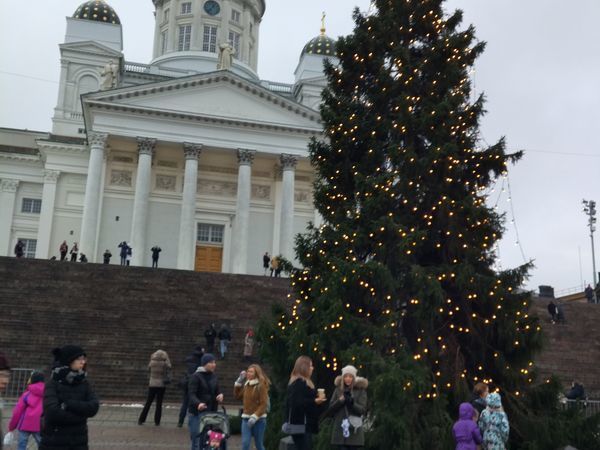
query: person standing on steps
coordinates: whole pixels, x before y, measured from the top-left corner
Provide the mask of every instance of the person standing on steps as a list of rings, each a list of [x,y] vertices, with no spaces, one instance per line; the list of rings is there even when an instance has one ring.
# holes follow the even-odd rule
[[[60,261],[64,261],[68,252],[68,245],[65,239],[61,245],[60,245],[59,249],[60,257]]]
[[[151,248],[152,256],[152,267],[154,268],[158,268],[158,265],[159,255],[162,250],[159,246],[155,245],[155,246]]]
[[[231,334],[229,329],[226,324],[222,324],[218,334],[221,359],[224,359],[226,354],[228,350],[228,346],[231,340]]]
[[[217,332],[215,326],[215,324],[211,324],[209,328],[205,331],[204,335],[206,340],[206,352],[208,353],[212,353],[214,352],[215,342],[217,336]]]
[[[112,256],[111,252],[110,252],[107,248],[103,255],[103,263],[106,264],[110,264],[110,260]]]
[[[120,265],[125,267],[127,259],[128,247],[127,242],[123,241],[117,246],[120,250],[119,254],[120,256]]]
[[[159,349],[152,354],[148,367],[150,374],[147,397],[146,401],[138,420],[138,425],[142,425],[146,420],[150,407],[156,397],[156,404],[154,418],[154,422],[156,426],[160,425],[162,413],[162,404],[167,385],[170,383],[170,376],[172,366],[167,353],[163,350]]]
[[[77,262],[78,252],[79,252],[78,248],[78,244],[75,242],[72,247],[70,253],[71,257],[70,261],[73,262]]]
[[[22,240],[18,240],[17,244],[15,245],[14,252],[16,258],[22,258],[24,255],[24,251],[25,245]]]
[[[189,397],[189,414],[188,423],[190,432],[191,444],[191,450],[201,450],[200,443],[205,441],[205,436],[199,432],[201,415],[206,412],[216,412],[219,405],[223,403],[224,397],[215,374],[216,366],[216,358],[211,353],[207,353],[202,356],[201,365],[191,377],[188,385]],[[221,449],[226,450],[226,441],[222,441]]]
[[[87,360],[85,351],[81,347],[74,345],[67,345],[53,350],[55,361],[51,379],[47,382],[44,394],[43,411],[43,420],[39,450],[88,450],[88,435],[87,420],[96,415],[99,409],[99,402],[87,380],[86,364]]]
[[[270,256],[268,252],[265,252],[264,256],[263,254],[263,262],[264,274],[266,277],[267,273],[267,272],[270,266],[270,262],[271,260]]]

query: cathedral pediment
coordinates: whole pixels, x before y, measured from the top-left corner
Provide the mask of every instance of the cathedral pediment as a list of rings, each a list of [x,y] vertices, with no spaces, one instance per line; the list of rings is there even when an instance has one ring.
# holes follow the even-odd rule
[[[254,82],[249,81],[228,71],[220,71],[199,75],[85,95],[84,100],[87,109],[114,109],[133,113],[137,111],[142,114],[160,114],[190,118],[208,119],[261,126],[288,128],[319,131],[322,129],[318,112],[287,98],[274,93]]]
[[[119,58],[123,55],[121,53],[102,44],[97,42],[91,41],[81,41],[79,42],[64,43],[59,45],[61,52],[70,51],[89,54],[94,56]]]

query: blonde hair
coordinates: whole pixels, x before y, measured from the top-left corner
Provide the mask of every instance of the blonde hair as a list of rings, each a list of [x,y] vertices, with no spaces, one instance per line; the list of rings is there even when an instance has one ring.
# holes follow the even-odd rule
[[[310,377],[310,368],[312,364],[312,360],[307,356],[303,355],[298,357],[296,361],[290,377],[289,384],[291,384],[300,378],[304,380],[310,388],[314,389],[314,385]]]
[[[247,368],[250,369],[250,368],[254,369],[256,375],[256,379],[258,380],[260,384],[268,388],[271,384],[271,382],[267,375],[266,375],[261,367],[257,364],[252,364]]]

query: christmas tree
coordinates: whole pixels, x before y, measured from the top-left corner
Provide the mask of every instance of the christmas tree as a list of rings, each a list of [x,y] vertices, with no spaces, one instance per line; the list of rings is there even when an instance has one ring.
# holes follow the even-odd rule
[[[481,380],[500,392],[512,424],[511,439],[516,448],[552,448],[567,439],[559,419],[554,382],[534,389],[534,354],[541,346],[541,331],[536,318],[529,316],[529,294],[520,291],[531,265],[497,272],[495,248],[502,235],[504,218],[485,202],[494,181],[522,156],[506,153],[504,140],[481,147],[479,125],[485,111],[483,95],[474,99],[469,75],[485,44],[476,40],[473,27],[461,28],[462,12],[445,13],[443,0],[375,0],[370,16],[356,11],[354,33],[337,41],[339,64],[325,64],[328,81],[321,110],[326,139],[311,142],[310,155],[316,174],[314,201],[325,223],[297,238],[297,256],[302,268],[293,275],[294,294],[290,298],[291,308],[279,310],[275,325],[261,329],[266,343],[264,354],[273,369],[274,378],[283,385],[295,358],[302,353],[313,357],[319,386],[330,386],[343,365],[354,364],[371,380],[368,449],[452,449],[451,428],[459,402],[470,400],[471,387]]]

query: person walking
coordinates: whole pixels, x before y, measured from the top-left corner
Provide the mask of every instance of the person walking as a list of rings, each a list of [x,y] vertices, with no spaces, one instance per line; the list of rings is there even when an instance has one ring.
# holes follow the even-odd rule
[[[509,435],[509,424],[507,416],[502,407],[501,399],[499,393],[491,393],[486,397],[487,407],[481,414],[478,422],[483,438],[483,450],[505,450]]]
[[[18,240],[17,244],[15,245],[14,252],[16,258],[22,258],[24,255],[25,244],[24,243],[22,240]]]
[[[162,404],[167,384],[170,384],[170,375],[172,366],[167,353],[163,350],[159,349],[152,354],[148,367],[150,374],[147,397],[146,401],[138,420],[138,425],[142,425],[146,420],[149,410],[156,397],[156,404],[154,418],[154,422],[156,426],[160,425],[162,413]]]
[[[201,365],[191,377],[188,385],[189,397],[189,412],[188,423],[190,432],[191,444],[191,450],[201,450],[200,443],[205,441],[206,436],[199,431],[201,414],[208,412],[216,412],[219,405],[223,403],[224,397],[220,389],[217,378],[215,374],[216,366],[216,358],[211,353],[207,353],[202,356]],[[221,449],[226,450],[226,441],[222,441]]]
[[[588,303],[594,303],[594,290],[589,283],[588,285],[585,289],[585,296],[587,300]]]
[[[459,419],[454,425],[452,430],[456,445],[455,450],[477,450],[478,446],[482,444],[482,436],[476,422],[477,412],[471,403],[466,403],[466,402],[459,405]]]
[[[7,428],[11,432],[18,430],[18,439],[17,450],[27,450],[28,443],[31,436],[38,446],[41,440],[40,433],[40,426],[42,413],[43,401],[45,387],[43,374],[39,372],[32,372],[29,383],[26,389],[22,394],[13,410],[11,418]]]
[[[103,263],[106,264],[110,264],[110,260],[112,256],[111,251],[110,253],[109,249],[106,249],[103,255]]]
[[[68,252],[68,245],[66,240],[65,239],[61,245],[60,245],[59,249],[60,257],[60,261],[64,261]]]
[[[120,256],[120,265],[125,267],[127,259],[128,247],[127,243],[124,241],[117,246],[120,250],[119,254]]]
[[[256,450],[265,450],[264,443],[264,438],[267,422],[267,415],[269,404],[269,393],[270,381],[260,366],[256,364],[251,364],[246,371],[241,372],[234,385],[234,397],[238,400],[242,400],[243,404],[241,432],[242,436],[242,450],[250,450],[252,438],[254,440]]]
[[[158,268],[158,265],[159,255],[162,250],[159,246],[155,246],[151,248],[152,256],[152,267],[154,268]]]
[[[179,384],[179,386],[183,392],[182,404],[181,404],[177,426],[182,427],[188,411],[189,402],[188,385],[190,378],[197,370],[201,363],[201,359],[204,353],[204,349],[200,346],[197,346],[184,360],[186,370]]]
[[[552,301],[550,301],[547,306],[548,313],[550,314],[551,318],[551,323],[555,324],[558,318],[558,310],[556,304]]]
[[[2,399],[2,394],[6,388],[10,379],[10,366],[7,358],[4,353],[0,352],[0,450],[2,450],[3,446],[4,437],[2,427],[2,408],[4,403]]]
[[[263,256],[263,262],[264,274],[266,277],[267,273],[268,268],[269,269],[271,260],[270,256],[268,252],[264,252],[266,253]]]
[[[222,324],[219,331],[218,335],[221,358],[224,359],[226,354],[228,350],[228,346],[231,340],[231,334],[229,329],[226,324]]]
[[[247,332],[244,339],[244,344],[243,357],[244,361],[249,362],[252,358],[254,345],[255,341],[254,336],[254,332],[251,327]]]
[[[215,344],[215,340],[217,336],[217,332],[215,326],[215,324],[211,324],[207,329],[204,334],[206,341],[206,352],[211,353],[215,352],[214,351]]]
[[[88,436],[87,419],[96,416],[99,409],[99,402],[87,380],[87,373],[85,369],[87,360],[85,351],[81,347],[74,345],[67,345],[53,350],[55,361],[51,377],[45,388],[43,406],[43,420],[39,450],[88,450]]]
[[[331,437],[331,445],[335,446],[341,450],[351,450],[364,446],[364,431],[362,425],[363,416],[366,412],[367,406],[367,394],[368,380],[357,376],[357,370],[353,365],[349,365],[342,368],[341,376],[337,376],[334,382],[334,393],[331,399],[326,415],[333,417],[333,425]]]
[[[304,355],[297,358],[289,380],[286,394],[285,415],[286,423],[293,425],[305,425],[304,432],[299,434],[291,434],[296,450],[312,450],[312,436],[318,433],[318,418],[319,414],[318,407],[326,401],[325,395],[319,396],[311,379],[314,368],[312,361],[309,357]]]

